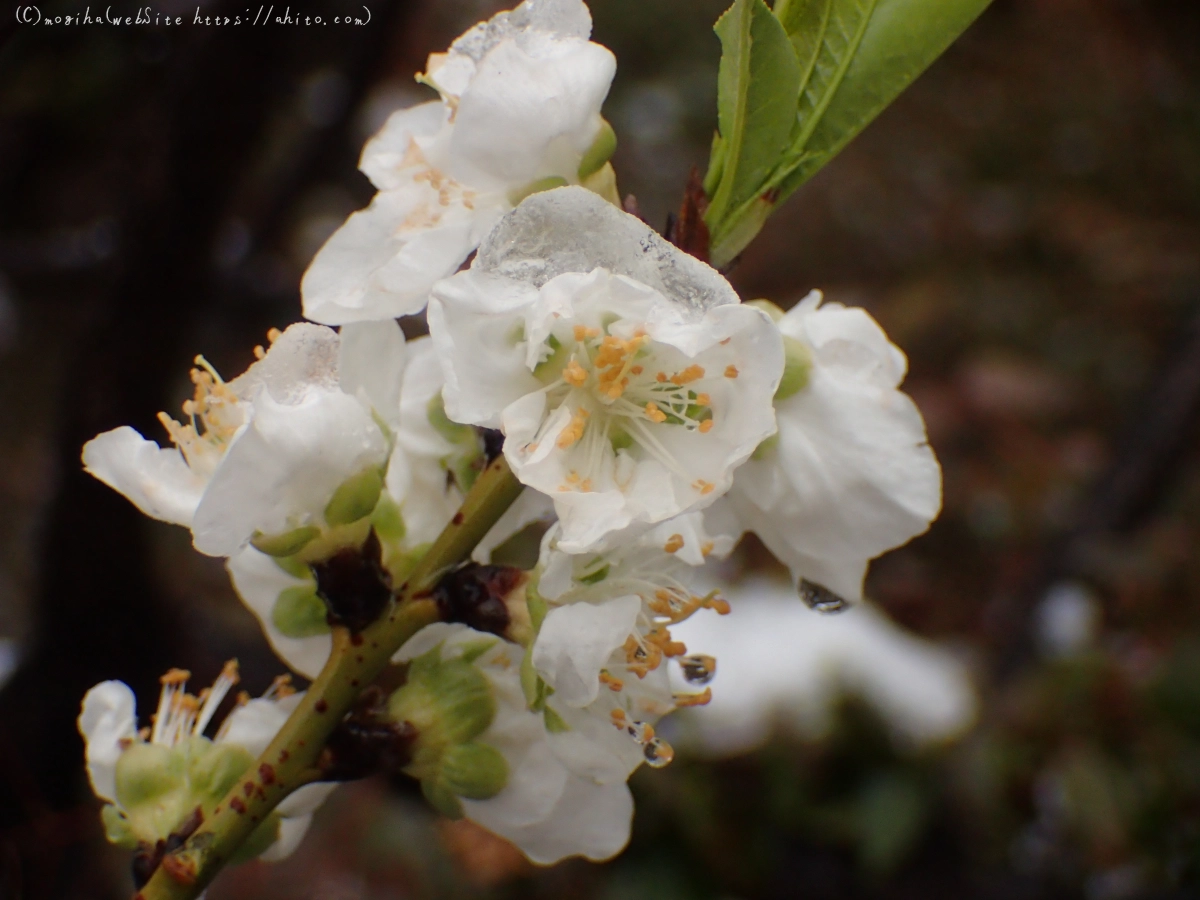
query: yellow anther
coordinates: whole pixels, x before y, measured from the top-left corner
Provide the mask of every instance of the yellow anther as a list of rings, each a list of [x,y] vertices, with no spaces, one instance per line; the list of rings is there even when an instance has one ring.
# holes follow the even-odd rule
[[[730,364],[726,368],[724,374],[726,378],[734,379],[738,377],[739,371],[735,365]]]
[[[586,410],[579,408],[572,417],[569,423],[559,434],[556,441],[557,448],[566,449],[572,446],[582,438],[586,427],[586,421],[589,415]]]
[[[715,485],[709,482],[702,480],[697,480],[692,485],[693,488],[697,490],[703,495],[709,494],[715,490]]]
[[[663,548],[665,553],[675,553],[683,547],[685,543],[682,534],[673,534],[667,540]]]
[[[703,557],[708,557],[712,552],[714,548],[714,543],[711,541],[705,541],[701,547],[701,553]]]
[[[619,729],[624,729],[627,721],[625,710],[618,708],[611,711],[610,718],[614,726]]]
[[[682,386],[704,377],[705,373],[704,367],[694,364],[671,376],[670,381],[675,384]]]
[[[182,685],[191,677],[191,673],[187,670],[177,668],[173,668],[160,678],[160,683],[164,685]]]
[[[640,365],[635,365],[630,368],[630,374],[636,376],[641,375],[644,371],[644,367]]]
[[[698,427],[699,432],[704,433],[711,431],[714,426],[714,419],[708,419],[701,422]]]
[[[667,419],[667,415],[656,405],[652,402],[647,402],[644,410],[647,416],[652,422],[659,423],[663,422]]]
[[[712,700],[712,693],[711,688],[705,688],[704,691],[698,694],[677,694],[673,697],[676,707],[681,708],[707,705]]]
[[[598,329],[592,328],[576,324],[573,329],[573,334],[574,338],[578,343],[598,336],[600,333]]]
[[[579,363],[576,359],[572,358],[562,373],[564,380],[569,384],[575,387],[580,387],[587,381],[587,372]]]
[[[661,383],[665,383],[668,379],[666,373],[662,371],[656,372],[655,378],[656,382]]]
[[[711,396],[707,393],[702,392],[702,393],[697,394],[696,403],[703,406],[707,406],[711,405]]]
[[[264,359],[267,354],[265,349],[260,345],[256,345],[253,349],[253,353],[256,359],[260,360]]]
[[[605,671],[601,671],[599,678],[601,684],[607,686],[612,692],[620,692],[623,688],[623,681]]]

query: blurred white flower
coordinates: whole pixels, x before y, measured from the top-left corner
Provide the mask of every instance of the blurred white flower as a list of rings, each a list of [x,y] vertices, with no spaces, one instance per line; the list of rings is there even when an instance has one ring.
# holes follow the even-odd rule
[[[519,480],[552,497],[562,528],[560,546],[571,553],[596,548],[608,534],[636,523],[648,525],[709,504],[729,488],[735,468],[775,429],[772,397],[784,366],[780,338],[765,312],[740,304],[726,282],[714,271],[661,240],[644,224],[578,187],[536,194],[503,220],[481,248],[471,268],[437,285],[429,310],[430,332],[446,374],[445,407],[452,420],[503,429],[504,453]]]
[[[503,757],[502,778],[480,779],[480,771],[490,767],[476,763],[474,771],[453,764],[450,747],[436,747],[433,760],[417,755],[424,790],[435,802],[443,790],[457,795],[451,805],[471,820],[513,842],[534,862],[548,865],[569,856],[581,855],[594,860],[608,859],[620,851],[628,841],[634,803],[623,778],[607,784],[573,773],[550,748],[541,715],[528,711],[520,677],[524,653],[522,647],[460,625],[440,623],[428,626],[406,643],[397,658],[418,665],[421,658],[433,653],[438,663],[468,663],[485,678],[490,702],[485,728],[465,742],[473,748],[481,744]],[[472,704],[463,701],[465,679],[460,672],[453,677],[430,681],[457,695],[457,702],[446,702],[453,715],[463,718]],[[435,735],[454,730],[456,723],[430,718],[428,730]],[[460,755],[477,761],[485,755],[477,751]],[[464,793],[473,790],[488,797],[472,799]],[[413,710],[411,702],[401,708]]]
[[[434,283],[456,270],[504,212],[533,190],[585,181],[611,193],[611,169],[606,165],[616,141],[599,113],[615,71],[615,60],[609,50],[588,41],[592,21],[583,0],[530,0],[475,27],[456,40],[447,53],[430,55],[426,73],[418,79],[437,89],[442,98],[394,113],[364,148],[359,166],[379,191],[368,208],[352,215],[318,253],[301,282],[305,316],[329,324],[394,317],[420,312]]]
[[[87,769],[94,793],[105,802],[101,815],[110,841],[127,847],[150,846],[169,837],[198,807],[205,818],[265,749],[301,699],[281,678],[262,698],[243,700],[224,720],[213,739],[204,735],[219,705],[237,681],[236,664],[229,663],[211,688],[196,697],[185,693],[188,672],[173,670],[162,678],[162,690],[152,726],[139,731],[134,693],[121,681],[105,681],[90,689],[84,699],[77,725],[85,741]],[[288,796],[248,839],[238,856],[273,861],[286,857],[299,845],[315,811],[336,785],[319,783],[303,786]]]
[[[779,429],[737,473],[728,499],[745,529],[754,531],[800,582],[809,582],[814,590],[827,589],[850,601],[859,600],[868,561],[924,532],[941,507],[941,471],[927,440],[922,415],[909,397],[897,389],[906,372],[906,359],[866,311],[826,302],[814,291],[778,321],[788,353],[788,371],[775,407]]]
[[[821,614],[797,602],[794,589],[784,581],[757,575],[724,588],[734,600],[730,614],[718,620],[697,616],[677,627],[674,634],[691,647],[720,658],[712,703],[689,714],[681,733],[694,732],[701,746],[721,755],[750,751],[764,742],[777,725],[796,732],[811,740],[827,732],[838,700],[848,694],[861,698],[875,709],[902,744],[917,745],[947,740],[960,734],[973,723],[978,701],[967,668],[951,651],[904,631],[867,603],[833,614]]]
[[[300,322],[275,337],[270,349],[240,377],[226,383],[201,357],[192,373],[196,396],[184,404],[186,425],[159,414],[176,447],[163,449],[126,426],[101,434],[82,448],[85,468],[154,518],[191,527],[195,548],[212,556],[231,556],[250,543],[277,556],[296,553],[321,536],[363,520],[376,507],[391,447],[387,424],[398,419],[398,392],[405,359],[404,337],[394,321],[352,325],[339,335],[329,328]]]

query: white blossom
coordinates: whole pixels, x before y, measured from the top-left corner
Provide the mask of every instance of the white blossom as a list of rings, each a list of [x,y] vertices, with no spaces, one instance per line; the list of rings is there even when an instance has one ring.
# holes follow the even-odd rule
[[[534,598],[540,609],[537,635],[531,650],[530,664],[538,679],[532,690],[534,707],[544,707],[549,744],[569,769],[602,783],[624,782],[642,761],[659,768],[673,758],[673,749],[655,733],[654,724],[678,706],[703,705],[711,699],[711,691],[674,693],[667,663],[675,662],[687,683],[704,686],[715,672],[715,659],[688,655],[686,646],[674,638],[670,629],[703,608],[725,613],[729,605],[715,593],[699,597],[688,588],[693,568],[709,556],[726,554],[733,544],[730,538],[709,539],[698,512],[675,518],[604,553],[570,554],[561,551],[560,529],[553,527],[544,539]]]
[[[614,857],[628,842],[633,809],[632,798],[624,779],[604,783],[579,775],[563,764],[548,743],[542,715],[527,710],[520,675],[525,651],[520,646],[460,625],[439,623],[426,627],[403,646],[397,659],[412,660],[433,650],[444,660],[467,658],[486,677],[495,706],[489,725],[476,740],[500,752],[507,768],[503,788],[489,799],[460,799],[462,811],[471,820],[516,844],[532,861],[548,865],[569,856],[581,855],[597,861]]]
[[[395,317],[420,312],[434,283],[455,271],[505,211],[529,191],[552,185],[588,183],[611,192],[611,169],[605,164],[615,143],[599,112],[616,69],[610,51],[588,40],[592,21],[583,0],[530,0],[475,27],[456,40],[447,53],[431,55],[422,81],[438,90],[440,99],[395,112],[364,148],[359,166],[379,191],[368,208],[352,215],[317,254],[301,283],[306,317],[330,324]]]
[[[727,498],[746,529],[754,531],[806,590],[828,589],[849,601],[859,600],[868,561],[926,531],[941,506],[941,472],[927,439],[921,414],[910,398],[898,389],[908,365],[904,356],[866,311],[823,302],[819,292],[812,293],[777,322],[789,346],[790,362],[802,357],[793,394],[776,400],[778,435],[762,446],[738,472]]]
[[[636,523],[646,526],[709,504],[729,488],[734,470],[775,428],[772,398],[783,368],[781,338],[764,312],[738,303],[736,294],[716,272],[661,240],[644,224],[580,188],[564,188],[532,196],[499,224],[468,269],[438,284],[429,309],[430,332],[446,374],[445,408],[452,420],[502,429],[505,456],[519,480],[552,498],[562,526],[561,548],[576,553],[597,547],[608,534]]]
[[[185,425],[159,414],[175,446],[163,449],[126,426],[105,433],[84,445],[83,460],[86,470],[120,492],[150,516],[191,528],[196,549],[213,556],[232,556],[249,543],[296,552],[311,540],[371,513],[389,460],[390,438],[388,423],[398,420],[398,393],[405,356],[404,338],[395,322],[358,324],[344,329],[340,336],[327,327],[298,323],[277,335],[269,350],[240,377],[226,383],[200,356],[192,373],[196,396],[184,404]]]
[[[134,693],[121,681],[105,681],[90,689],[84,698],[77,726],[85,740],[87,769],[94,793],[106,803],[102,815],[109,839],[124,846],[153,845],[179,828],[198,806],[206,817],[266,748],[302,698],[280,678],[262,698],[243,700],[224,720],[211,739],[205,734],[226,694],[238,682],[236,664],[228,663],[212,687],[195,697],[185,692],[188,672],[173,670],[162,678],[162,690],[152,726],[139,731]],[[246,842],[251,854],[271,862],[285,857],[299,845],[315,811],[336,785],[309,784],[289,794]]]

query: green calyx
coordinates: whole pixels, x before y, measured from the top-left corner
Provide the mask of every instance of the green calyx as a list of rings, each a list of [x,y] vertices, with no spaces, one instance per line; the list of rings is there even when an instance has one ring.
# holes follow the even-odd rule
[[[480,800],[495,796],[507,784],[508,768],[505,759],[495,748],[476,740],[491,724],[496,712],[495,700],[486,677],[472,662],[496,644],[490,638],[463,647],[463,657],[443,661],[441,645],[411,662],[407,683],[392,695],[388,703],[388,715],[393,721],[410,723],[418,734],[412,749],[412,761],[405,771],[420,781],[423,793],[437,811],[454,819],[462,815],[460,798]]]
[[[571,351],[552,334],[546,339],[546,345],[551,352],[533,368],[533,376],[543,383],[548,385],[560,378],[571,357]]]
[[[347,525],[371,515],[378,503],[384,482],[384,473],[381,467],[372,466],[351,477],[336,489],[324,511],[325,521],[331,526]]]
[[[101,812],[107,838],[120,846],[134,846],[143,842],[152,844],[168,837],[179,824],[198,807],[206,816],[253,764],[253,757],[245,748],[230,744],[216,744],[204,737],[189,737],[173,747],[136,741],[123,752],[116,765],[116,804],[107,806]]]
[[[454,422],[446,414],[441,393],[433,395],[427,406],[426,413],[428,421],[438,434],[456,448],[453,452],[442,458],[441,463],[454,479],[459,488],[465,493],[470,490],[483,466],[483,450],[476,432],[472,426]]]
[[[747,301],[744,305],[759,309],[766,313],[770,317],[773,322],[778,323],[785,315],[785,311],[772,301],[761,298]]]
[[[560,176],[548,176],[536,180],[522,187],[510,192],[508,199],[513,206],[517,206],[525,199],[534,194],[569,185],[567,179]]]
[[[600,129],[592,144],[583,156],[578,171],[578,176],[581,181],[585,180],[601,169],[612,158],[617,146],[617,138],[614,130],[607,120],[602,119]]]
[[[250,542],[253,547],[261,552],[270,556],[280,558],[293,556],[301,551],[314,539],[320,534],[320,529],[314,526],[303,526],[283,533],[272,535],[256,533]]]
[[[271,621],[275,628],[286,637],[300,639],[330,633],[330,628],[327,617],[328,611],[325,604],[317,594],[315,582],[288,588],[279,593],[271,612]]]
[[[800,340],[783,334],[783,341],[785,361],[783,374],[774,396],[775,401],[785,400],[798,393],[808,385],[812,364],[812,356],[807,346]]]

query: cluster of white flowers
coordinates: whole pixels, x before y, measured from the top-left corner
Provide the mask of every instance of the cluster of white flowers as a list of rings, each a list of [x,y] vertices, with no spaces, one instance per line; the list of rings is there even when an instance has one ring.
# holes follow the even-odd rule
[[[785,314],[768,304],[744,304],[720,273],[673,246],[619,207],[610,157],[616,140],[599,113],[616,66],[610,52],[588,40],[592,21],[582,0],[531,0],[466,32],[420,76],[441,98],[394,114],[365,148],[360,166],[379,190],[370,207],[351,216],[316,256],[301,285],[308,322],[277,332],[245,374],[226,382],[200,357],[183,423],[161,416],[174,447],[162,448],[126,427],[100,435],[83,448],[84,465],[152,517],[190,527],[199,551],[225,558],[234,584],[288,667],[315,677],[331,652],[330,617],[313,568],[340,551],[377,542],[381,569],[398,586],[453,516],[486,459],[485,428],[501,432],[503,456],[526,491],[479,546],[476,559],[536,519],[546,524],[539,560],[504,600],[528,626],[497,636],[452,623],[429,625],[395,656],[409,665],[408,682],[389,700],[388,713],[419,734],[409,771],[439,811],[470,817],[546,864],[571,855],[608,859],[627,842],[634,805],[625,782],[638,765],[665,766],[674,754],[655,727],[674,708],[707,704],[717,661],[688,652],[669,630],[691,616],[728,613],[728,601],[688,586],[707,558],[727,554],[743,531],[754,531],[790,569],[800,594],[819,606],[857,601],[868,560],[924,531],[940,507],[940,474],[916,407],[899,389],[906,361],[867,313],[810,297]],[[196,805],[207,811],[281,724],[287,701],[277,696],[239,707],[212,742],[202,736],[230,679],[193,701],[171,675],[149,736],[138,736],[129,689],[110,681],[89,692],[81,719],[93,782],[113,839],[135,843],[162,840]],[[296,793],[251,849],[277,857],[291,849],[320,795]],[[394,318],[426,310],[430,336],[406,342]],[[181,774],[155,781],[156,764]]]

